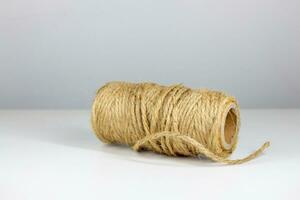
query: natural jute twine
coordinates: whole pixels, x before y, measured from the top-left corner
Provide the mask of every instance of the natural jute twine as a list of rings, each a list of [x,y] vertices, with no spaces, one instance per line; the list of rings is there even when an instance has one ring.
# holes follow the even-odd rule
[[[269,142],[264,143],[260,148],[245,158],[233,160],[227,158],[235,150],[237,143],[240,121],[239,108],[236,99],[221,92],[197,89],[193,90],[182,85],[163,86],[152,83],[142,83],[138,84],[122,82],[110,82],[99,89],[95,98],[92,110],[92,124],[94,131],[100,140],[106,143],[112,143],[125,144],[131,146],[135,151],[146,150],[150,150],[172,156],[205,156],[215,161],[230,164],[238,164],[246,162],[255,158],[269,146]]]

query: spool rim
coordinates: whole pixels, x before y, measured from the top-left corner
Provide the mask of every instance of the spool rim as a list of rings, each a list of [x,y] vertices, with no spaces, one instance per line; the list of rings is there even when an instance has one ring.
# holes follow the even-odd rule
[[[235,104],[231,103],[225,110],[222,116],[222,118],[221,123],[222,121],[221,128],[221,143],[224,149],[229,150],[231,150],[233,147],[236,135],[237,135],[238,129],[238,117],[237,113],[238,113],[237,107]]]

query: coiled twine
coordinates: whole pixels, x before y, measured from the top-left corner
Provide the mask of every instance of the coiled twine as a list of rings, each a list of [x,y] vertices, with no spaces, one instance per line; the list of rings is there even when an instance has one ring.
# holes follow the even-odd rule
[[[172,156],[205,156],[215,161],[230,164],[239,164],[250,160],[258,156],[263,150],[269,146],[269,142],[265,143],[257,150],[245,158],[233,160],[227,158],[236,148],[240,123],[239,107],[235,98],[227,95],[222,92],[213,91],[202,89],[190,89],[180,84],[169,86],[163,86],[153,83],[141,83],[137,84],[124,82],[110,82],[101,87],[98,91],[93,104],[92,113],[92,126],[94,131],[100,140],[106,143],[112,143],[125,144],[131,146],[135,151],[148,150]]]

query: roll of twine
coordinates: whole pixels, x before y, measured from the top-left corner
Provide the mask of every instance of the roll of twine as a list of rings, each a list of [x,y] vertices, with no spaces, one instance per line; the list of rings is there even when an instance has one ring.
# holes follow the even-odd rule
[[[98,90],[93,104],[92,113],[92,127],[98,138],[105,143],[112,143],[125,144],[131,146],[135,151],[148,150],[172,156],[204,156],[218,162],[230,164],[238,164],[246,162],[255,158],[269,146],[269,142],[264,143],[259,149],[242,159],[233,160],[228,158],[235,149],[237,144],[240,124],[240,116],[239,107],[235,98],[227,95],[222,92],[214,91],[203,89],[190,89],[180,84],[169,86],[163,86],[153,83],[141,83],[137,84],[124,82],[111,82],[106,84]]]

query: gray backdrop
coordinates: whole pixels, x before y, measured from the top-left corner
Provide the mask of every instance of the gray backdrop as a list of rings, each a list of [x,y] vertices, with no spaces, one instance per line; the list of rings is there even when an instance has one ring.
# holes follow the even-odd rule
[[[0,1],[0,108],[89,108],[96,89],[106,82],[112,80],[143,81],[154,81],[162,84],[183,83],[188,86],[212,88],[225,91],[237,97],[242,107],[255,108],[285,108],[300,107],[300,14],[300,0],[228,0],[224,1],[212,0],[93,0],[86,1],[72,0],[45,0],[41,1],[31,0]]]

